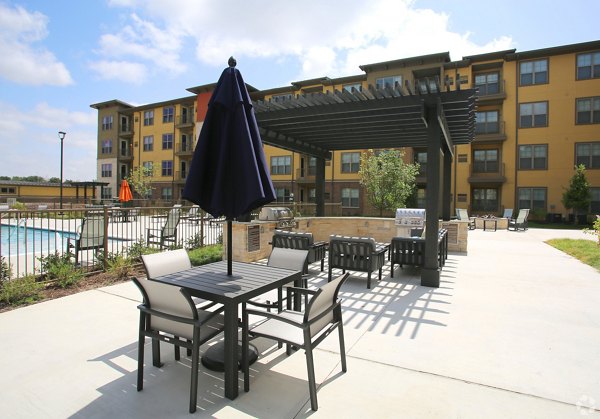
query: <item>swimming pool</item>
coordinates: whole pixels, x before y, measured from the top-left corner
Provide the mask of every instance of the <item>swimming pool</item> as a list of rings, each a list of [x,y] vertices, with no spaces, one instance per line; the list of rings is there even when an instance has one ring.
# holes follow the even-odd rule
[[[0,256],[27,254],[25,253],[51,253],[60,250],[66,250],[68,240],[76,237],[75,233],[46,229],[32,227],[0,225]]]

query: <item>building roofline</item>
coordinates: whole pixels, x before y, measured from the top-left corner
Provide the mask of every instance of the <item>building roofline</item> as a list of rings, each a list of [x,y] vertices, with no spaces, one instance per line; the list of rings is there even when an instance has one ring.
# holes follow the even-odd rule
[[[359,66],[360,69],[366,73],[374,71],[405,67],[429,63],[444,62],[450,62],[450,56],[449,52],[444,52],[438,53],[411,57],[389,61],[369,64]]]
[[[98,109],[116,106],[120,106],[129,108],[133,108],[135,106],[116,99],[113,99],[108,101],[96,103],[89,106],[92,108]]]
[[[506,59],[508,61],[536,58],[540,57],[570,53],[575,53],[584,51],[600,49],[600,40],[586,42],[552,47],[507,54]]]

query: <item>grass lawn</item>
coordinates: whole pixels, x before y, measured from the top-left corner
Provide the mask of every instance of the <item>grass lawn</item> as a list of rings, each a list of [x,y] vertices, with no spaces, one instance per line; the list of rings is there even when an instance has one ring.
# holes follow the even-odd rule
[[[552,239],[545,242],[550,245],[564,252],[593,267],[600,272],[600,247],[595,240],[593,241],[581,239]]]

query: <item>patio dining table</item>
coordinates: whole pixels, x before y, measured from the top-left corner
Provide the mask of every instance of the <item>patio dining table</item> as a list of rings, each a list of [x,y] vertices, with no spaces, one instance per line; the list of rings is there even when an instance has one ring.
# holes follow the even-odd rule
[[[285,284],[293,281],[298,285],[302,279],[301,272],[258,264],[238,262],[232,261],[232,276],[227,276],[227,261],[220,261],[171,274],[157,277],[152,280],[186,289],[193,296],[223,304],[225,320],[224,341],[224,392],[226,397],[232,400],[238,396],[238,306],[252,298],[274,289],[280,288]],[[243,350],[247,351],[247,342],[243,343]]]

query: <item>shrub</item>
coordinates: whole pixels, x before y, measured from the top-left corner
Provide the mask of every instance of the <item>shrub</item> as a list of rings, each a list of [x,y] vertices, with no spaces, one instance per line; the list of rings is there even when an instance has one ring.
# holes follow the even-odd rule
[[[48,280],[56,281],[56,284],[62,288],[66,288],[75,284],[83,277],[83,271],[75,267],[70,260],[70,255],[68,253],[61,255],[57,252],[44,257],[37,258],[41,263],[41,271],[46,273]]]
[[[141,256],[146,254],[150,254],[158,252],[160,250],[147,246],[142,238],[141,238],[131,245],[127,250],[128,257],[132,260],[137,261],[141,261]]]
[[[122,279],[127,278],[130,274],[133,267],[133,263],[132,259],[124,257],[121,253],[115,257],[107,261],[107,271],[111,273],[115,274],[118,279]]]
[[[215,245],[207,246],[191,250],[188,252],[192,265],[195,266],[202,265],[222,260],[223,246],[219,244]]]
[[[202,247],[202,238],[200,233],[196,233],[186,241],[186,243],[185,248],[189,250],[198,248]]]
[[[8,280],[10,279],[12,275],[12,271],[10,267],[7,262],[6,262],[4,257],[0,257],[0,281]]]
[[[12,305],[16,305],[30,303],[37,300],[39,297],[40,292],[43,287],[42,283],[36,281],[35,275],[29,275],[24,277],[10,280],[2,281],[2,285],[0,288],[0,302],[5,302]]]
[[[600,244],[600,215],[596,215],[596,219],[593,223],[593,230],[591,230],[587,228],[583,229],[583,232],[587,234],[592,234],[597,236],[598,244],[599,246]]]

